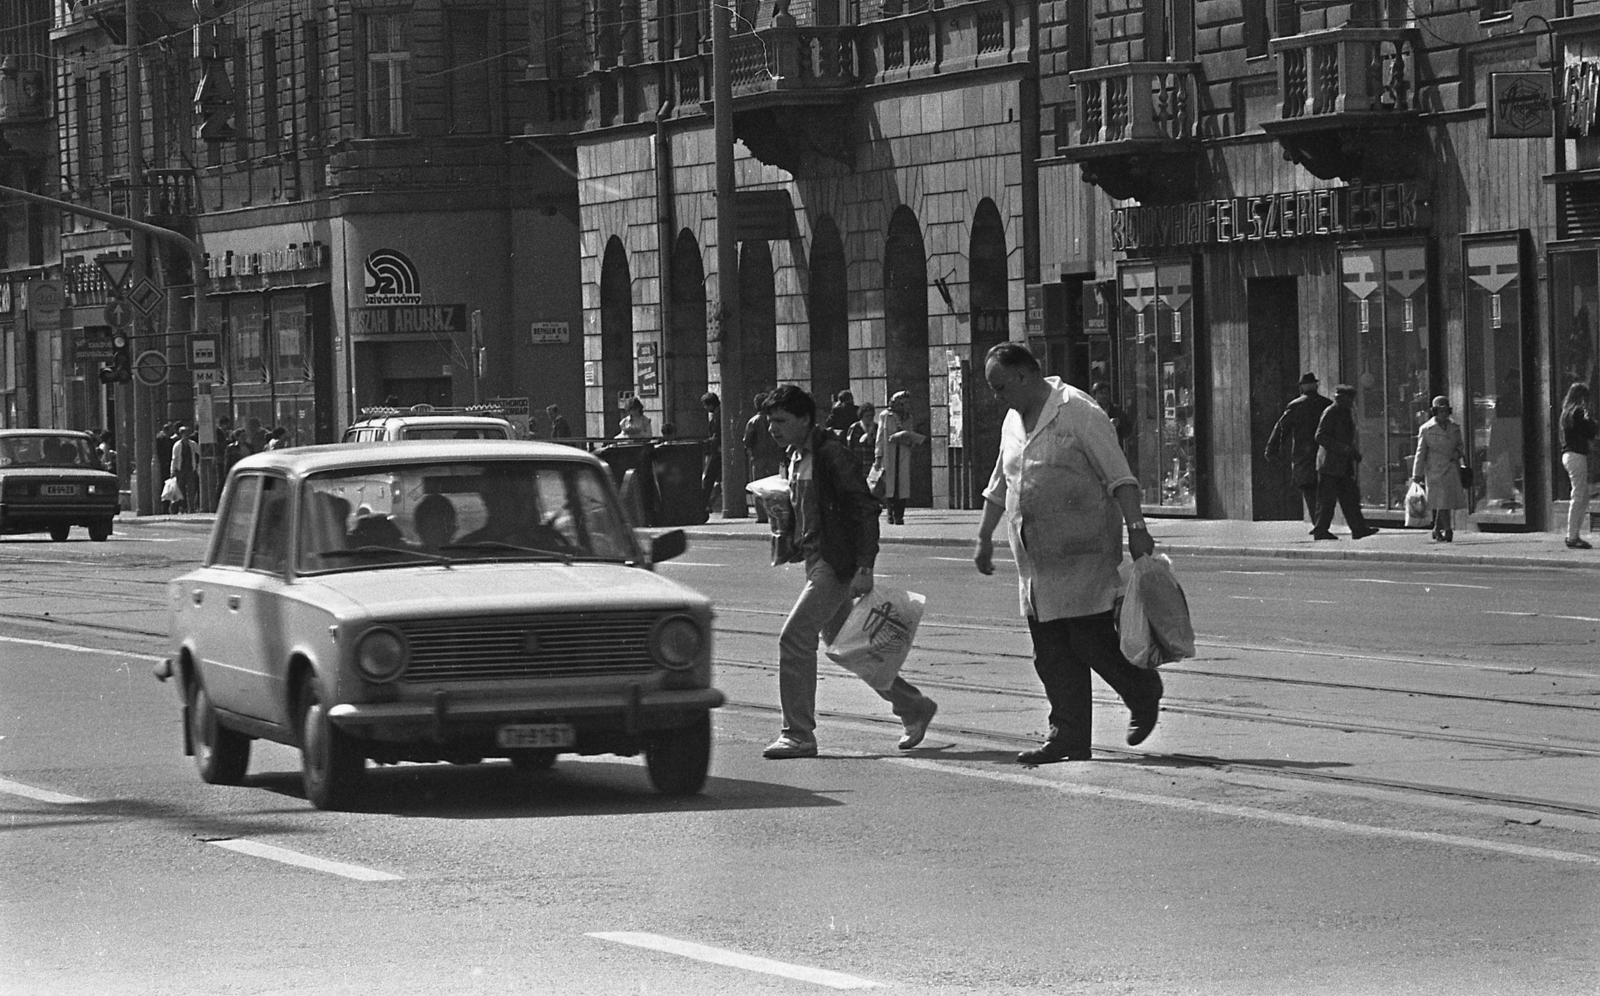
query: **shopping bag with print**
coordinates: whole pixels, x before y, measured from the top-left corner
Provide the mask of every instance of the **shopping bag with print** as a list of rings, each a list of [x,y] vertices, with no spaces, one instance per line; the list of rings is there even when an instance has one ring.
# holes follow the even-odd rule
[[[925,607],[925,598],[922,594],[876,585],[873,590],[862,596],[855,602],[843,626],[824,648],[828,659],[854,673],[874,689],[885,690],[893,684],[910,650]]]
[[[1432,520],[1428,512],[1425,488],[1419,483],[1413,480],[1408,488],[1404,501],[1406,527],[1418,527],[1430,524]]]

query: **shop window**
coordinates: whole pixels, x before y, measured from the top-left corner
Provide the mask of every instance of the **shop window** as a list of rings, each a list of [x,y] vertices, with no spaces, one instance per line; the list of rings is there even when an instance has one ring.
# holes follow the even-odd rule
[[[410,14],[401,12],[375,12],[364,15],[362,32],[364,72],[363,79],[366,134],[373,137],[407,134],[410,130]]]
[[[1469,493],[1474,519],[1520,525],[1526,521],[1524,391],[1526,364],[1523,315],[1523,271],[1519,241],[1512,239],[1468,243],[1463,247],[1466,267],[1466,410],[1460,413],[1475,479]]]
[[[230,303],[230,321],[235,347],[233,351],[234,375],[237,382],[264,382],[267,378],[263,338],[264,315],[261,298],[252,295],[235,298]]]
[[[272,300],[270,328],[273,341],[273,365],[276,383],[307,381],[312,379],[308,367],[305,294],[301,292],[275,294]]]
[[[1589,384],[1592,398],[1600,394],[1600,335],[1595,322],[1600,313],[1600,258],[1593,249],[1550,253],[1552,295],[1551,314],[1553,335],[1551,396],[1553,403],[1551,416],[1552,450],[1551,482],[1554,500],[1565,501],[1571,497],[1570,481],[1562,464],[1558,418],[1560,406],[1571,384],[1581,382]]]
[[[1192,267],[1186,260],[1167,263],[1129,265],[1121,268],[1121,319],[1118,324],[1120,401],[1134,423],[1134,432],[1126,444],[1132,469],[1139,479],[1144,505],[1153,509],[1197,513],[1196,495],[1195,432],[1194,308]]]
[[[1415,442],[1421,424],[1431,417],[1431,323],[1428,305],[1428,273],[1425,248],[1414,246],[1352,248],[1341,252],[1341,380],[1356,387],[1355,415],[1362,458],[1358,473],[1363,506],[1376,509],[1402,509],[1411,474]]]

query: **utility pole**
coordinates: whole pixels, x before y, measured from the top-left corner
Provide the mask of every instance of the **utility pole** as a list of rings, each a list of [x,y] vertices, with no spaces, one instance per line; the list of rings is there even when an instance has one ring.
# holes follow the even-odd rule
[[[117,433],[119,447],[125,448],[132,440],[134,457],[130,467],[130,488],[136,516],[149,514],[156,508],[163,470],[153,469],[154,445],[148,391],[135,377],[116,388],[120,426]],[[144,179],[142,169],[142,137],[137,0],[124,0],[124,12],[126,56],[124,96],[127,120],[127,151],[130,186],[128,213],[130,222],[143,222]],[[143,276],[147,263],[145,240],[139,231],[131,230],[129,235],[133,264],[124,280],[124,286]],[[132,352],[136,358],[141,351],[140,317],[135,313],[132,329]]]
[[[725,518],[744,518],[748,513],[745,498],[747,467],[743,444],[744,427],[751,415],[743,373],[733,150],[734,140],[730,40],[731,0],[712,0],[712,82],[716,188],[716,226],[719,309],[718,313],[723,430],[723,513]]]

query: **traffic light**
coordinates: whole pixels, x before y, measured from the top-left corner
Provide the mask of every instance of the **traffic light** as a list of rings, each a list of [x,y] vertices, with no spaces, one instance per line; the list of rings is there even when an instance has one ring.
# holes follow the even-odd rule
[[[100,368],[99,375],[101,382],[105,384],[130,382],[132,375],[131,359],[129,338],[126,333],[119,331],[114,333],[111,338],[113,353],[109,361]]]

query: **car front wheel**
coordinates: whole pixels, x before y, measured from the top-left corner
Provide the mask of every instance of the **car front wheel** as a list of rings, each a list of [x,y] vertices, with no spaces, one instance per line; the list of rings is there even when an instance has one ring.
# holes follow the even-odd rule
[[[712,737],[710,714],[703,714],[687,726],[651,733],[645,745],[646,764],[651,783],[660,793],[668,795],[693,795],[703,788],[709,768]]]
[[[112,520],[105,519],[91,523],[88,527],[88,533],[91,540],[97,542],[103,542],[111,536],[113,531]]]
[[[210,784],[236,785],[241,783],[247,770],[250,753],[250,738],[222,725],[204,687],[196,679],[191,693],[188,714],[191,742],[198,771],[203,781]]]
[[[48,533],[52,540],[56,542],[63,542],[67,540],[70,532],[70,526],[66,525],[53,525],[48,528]]]
[[[366,760],[350,737],[332,723],[327,714],[327,700],[313,677],[305,682],[301,696],[301,742],[303,787],[307,798],[316,808],[326,810],[347,808],[355,801],[364,780]]]

